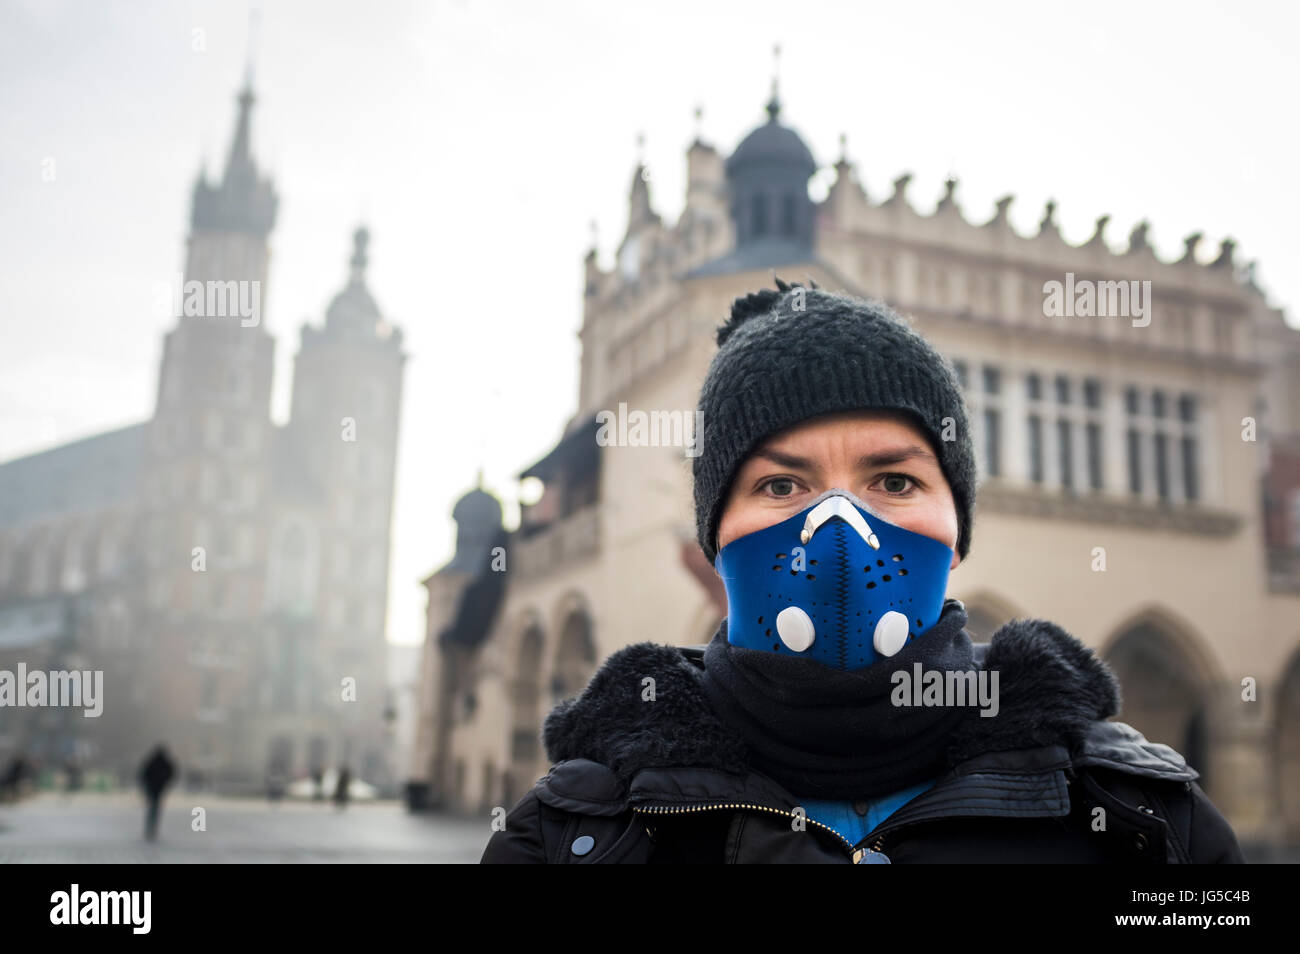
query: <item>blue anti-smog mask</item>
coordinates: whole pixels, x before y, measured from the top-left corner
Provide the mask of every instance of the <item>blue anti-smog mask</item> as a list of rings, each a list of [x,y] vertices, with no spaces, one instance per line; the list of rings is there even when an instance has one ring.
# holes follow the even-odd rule
[[[944,603],[953,550],[936,540],[890,523],[850,492],[833,487],[794,517],[731,541],[718,554],[715,565],[725,585],[728,602],[727,641],[736,646],[811,659],[840,670],[860,669],[895,654],[938,622]]]

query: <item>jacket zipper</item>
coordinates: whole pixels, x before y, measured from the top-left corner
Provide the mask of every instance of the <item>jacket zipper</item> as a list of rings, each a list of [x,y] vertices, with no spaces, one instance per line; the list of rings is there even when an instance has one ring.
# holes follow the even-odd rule
[[[846,848],[852,856],[856,856],[859,850],[836,830],[804,815],[800,816],[793,813],[768,806],[744,803],[727,803],[711,805],[699,805],[680,807],[650,806],[634,806],[633,811],[652,814],[668,814],[698,811],[733,809],[746,809],[771,812],[793,818],[801,818],[806,822],[818,826],[836,837]],[[884,838],[877,838],[876,845],[880,844]],[[879,850],[874,847],[869,850]]]

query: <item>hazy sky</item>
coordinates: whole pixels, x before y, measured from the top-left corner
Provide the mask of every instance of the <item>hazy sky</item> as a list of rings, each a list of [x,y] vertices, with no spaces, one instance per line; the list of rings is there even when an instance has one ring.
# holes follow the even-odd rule
[[[928,213],[951,172],[968,218],[987,220],[998,196],[1013,191],[1012,225],[1029,234],[1052,197],[1067,241],[1084,242],[1096,217],[1109,212],[1114,247],[1145,217],[1159,255],[1175,259],[1188,232],[1204,231],[1203,258],[1228,234],[1237,239],[1239,260],[1259,259],[1258,280],[1294,323],[1300,292],[1296,157],[1297,8],[1263,3],[934,3],[630,3],[261,2],[255,41],[254,154],[282,196],[263,321],[278,339],[274,417],[283,422],[301,323],[316,322],[345,279],[352,230],[362,220],[372,229],[370,287],[390,320],[404,328],[408,353],[395,517],[389,639],[403,643],[423,638],[421,578],[452,555],[451,506],[483,465],[487,487],[512,503],[517,472],[547,452],[575,408],[583,258],[594,218],[605,264],[622,235],[638,132],[644,132],[653,203],[669,222],[679,214],[695,105],[703,106],[702,136],[726,153],[763,118],[777,41],[783,118],[798,129],[824,167],[837,159],[841,131],[870,198],[879,202],[902,171],[916,174],[909,195]],[[153,314],[152,287],[182,269],[192,183],[201,163],[218,175],[227,151],[248,49],[249,5],[242,3],[0,1],[0,460],[149,418],[163,334],[171,322]],[[829,178],[825,168],[813,183],[819,199]]]

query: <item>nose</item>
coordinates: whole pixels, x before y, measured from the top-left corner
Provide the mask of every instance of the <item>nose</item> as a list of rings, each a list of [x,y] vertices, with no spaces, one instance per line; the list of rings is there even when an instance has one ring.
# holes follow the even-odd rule
[[[846,497],[838,494],[828,497],[810,511],[800,535],[801,542],[807,544],[820,527],[834,517],[840,517],[853,528],[872,549],[880,549],[880,542],[855,505]]]

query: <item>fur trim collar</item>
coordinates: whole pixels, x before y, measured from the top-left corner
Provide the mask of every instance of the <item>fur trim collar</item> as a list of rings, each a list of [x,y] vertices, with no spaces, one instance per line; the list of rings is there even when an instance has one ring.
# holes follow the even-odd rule
[[[640,642],[616,651],[601,666],[582,693],[557,705],[544,720],[542,735],[548,757],[553,762],[580,758],[602,763],[625,782],[642,769],[693,766],[742,773],[748,771],[745,743],[715,715],[701,685],[702,655],[699,649]],[[999,711],[996,717],[965,719],[948,739],[947,760],[950,767],[981,754],[1059,744],[1074,752],[1082,746],[1095,722],[1119,713],[1120,687],[1109,667],[1081,642],[1051,621],[1014,619],[999,629],[988,644],[974,644],[976,666],[999,671]]]

